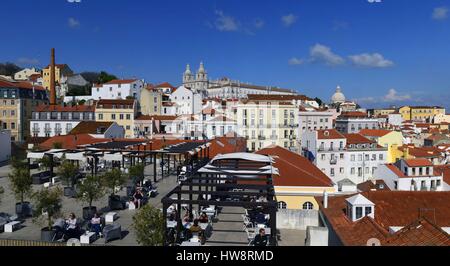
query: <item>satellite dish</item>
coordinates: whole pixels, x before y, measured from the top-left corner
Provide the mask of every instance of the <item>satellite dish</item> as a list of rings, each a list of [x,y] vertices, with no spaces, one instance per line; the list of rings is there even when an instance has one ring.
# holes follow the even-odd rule
[[[367,246],[381,246],[381,243],[379,239],[375,238],[372,238],[367,241]]]
[[[80,240],[75,238],[71,238],[73,239],[69,239],[67,242],[67,246],[81,246]]]

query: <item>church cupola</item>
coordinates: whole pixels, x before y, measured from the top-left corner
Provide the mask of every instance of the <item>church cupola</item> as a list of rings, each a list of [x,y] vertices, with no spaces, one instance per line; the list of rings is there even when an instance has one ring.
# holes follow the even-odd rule
[[[189,82],[192,82],[193,81],[193,77],[192,73],[190,69],[190,65],[188,64],[186,67],[186,69],[183,76],[183,83],[185,84]]]
[[[197,73],[197,78],[196,76],[197,81],[207,81],[207,73],[204,66],[203,61],[202,63],[201,61],[200,66]]]

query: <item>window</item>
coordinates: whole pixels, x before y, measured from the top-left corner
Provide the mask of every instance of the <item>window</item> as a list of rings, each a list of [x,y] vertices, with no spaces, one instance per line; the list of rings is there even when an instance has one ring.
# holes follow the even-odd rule
[[[311,210],[315,207],[314,206],[311,202],[305,202],[302,207],[302,209],[307,210]]]
[[[98,117],[99,120],[103,120],[103,114],[99,114]]]
[[[340,174],[344,174],[344,168],[341,167],[340,170]]]
[[[398,188],[398,182],[396,181],[394,181],[394,189],[397,190]]]
[[[130,130],[132,128],[130,126],[126,126],[126,130]]]
[[[120,114],[119,118],[120,116],[120,120],[124,120],[124,114]]]
[[[278,209],[287,209],[287,205],[286,202],[281,201],[279,202],[278,203]]]
[[[351,175],[354,175],[355,173],[355,168],[351,168]]]
[[[115,120],[116,118],[116,114],[112,114],[111,117],[112,120]]]
[[[344,159],[344,154],[342,153],[341,152],[340,157],[341,160]]]
[[[372,207],[365,207],[365,214],[366,216],[372,213]]]
[[[13,131],[16,127],[15,123],[13,123],[15,122],[11,123],[11,129],[13,129]]]
[[[330,176],[334,177],[335,173],[334,168],[331,168],[330,171]]]
[[[380,154],[379,156],[379,160],[382,161],[384,158],[383,154]]]
[[[356,214],[355,218],[358,219],[362,218],[363,214],[362,212],[362,210],[363,212],[362,207],[356,207]]]

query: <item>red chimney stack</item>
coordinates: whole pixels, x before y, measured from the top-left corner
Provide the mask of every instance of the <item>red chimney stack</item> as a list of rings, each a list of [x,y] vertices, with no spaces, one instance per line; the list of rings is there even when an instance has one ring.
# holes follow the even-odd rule
[[[53,47],[51,50],[51,54],[50,73],[50,105],[56,105],[56,91],[55,70],[55,50]]]

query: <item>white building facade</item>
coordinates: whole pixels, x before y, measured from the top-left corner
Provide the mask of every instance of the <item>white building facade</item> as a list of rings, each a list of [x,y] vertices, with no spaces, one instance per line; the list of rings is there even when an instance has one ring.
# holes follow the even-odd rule
[[[135,99],[140,99],[141,92],[144,87],[144,81],[136,79],[132,79],[128,80],[114,80],[104,84],[98,85],[94,85],[92,89],[92,99],[96,100],[105,99],[125,99],[128,97],[132,97]]]

